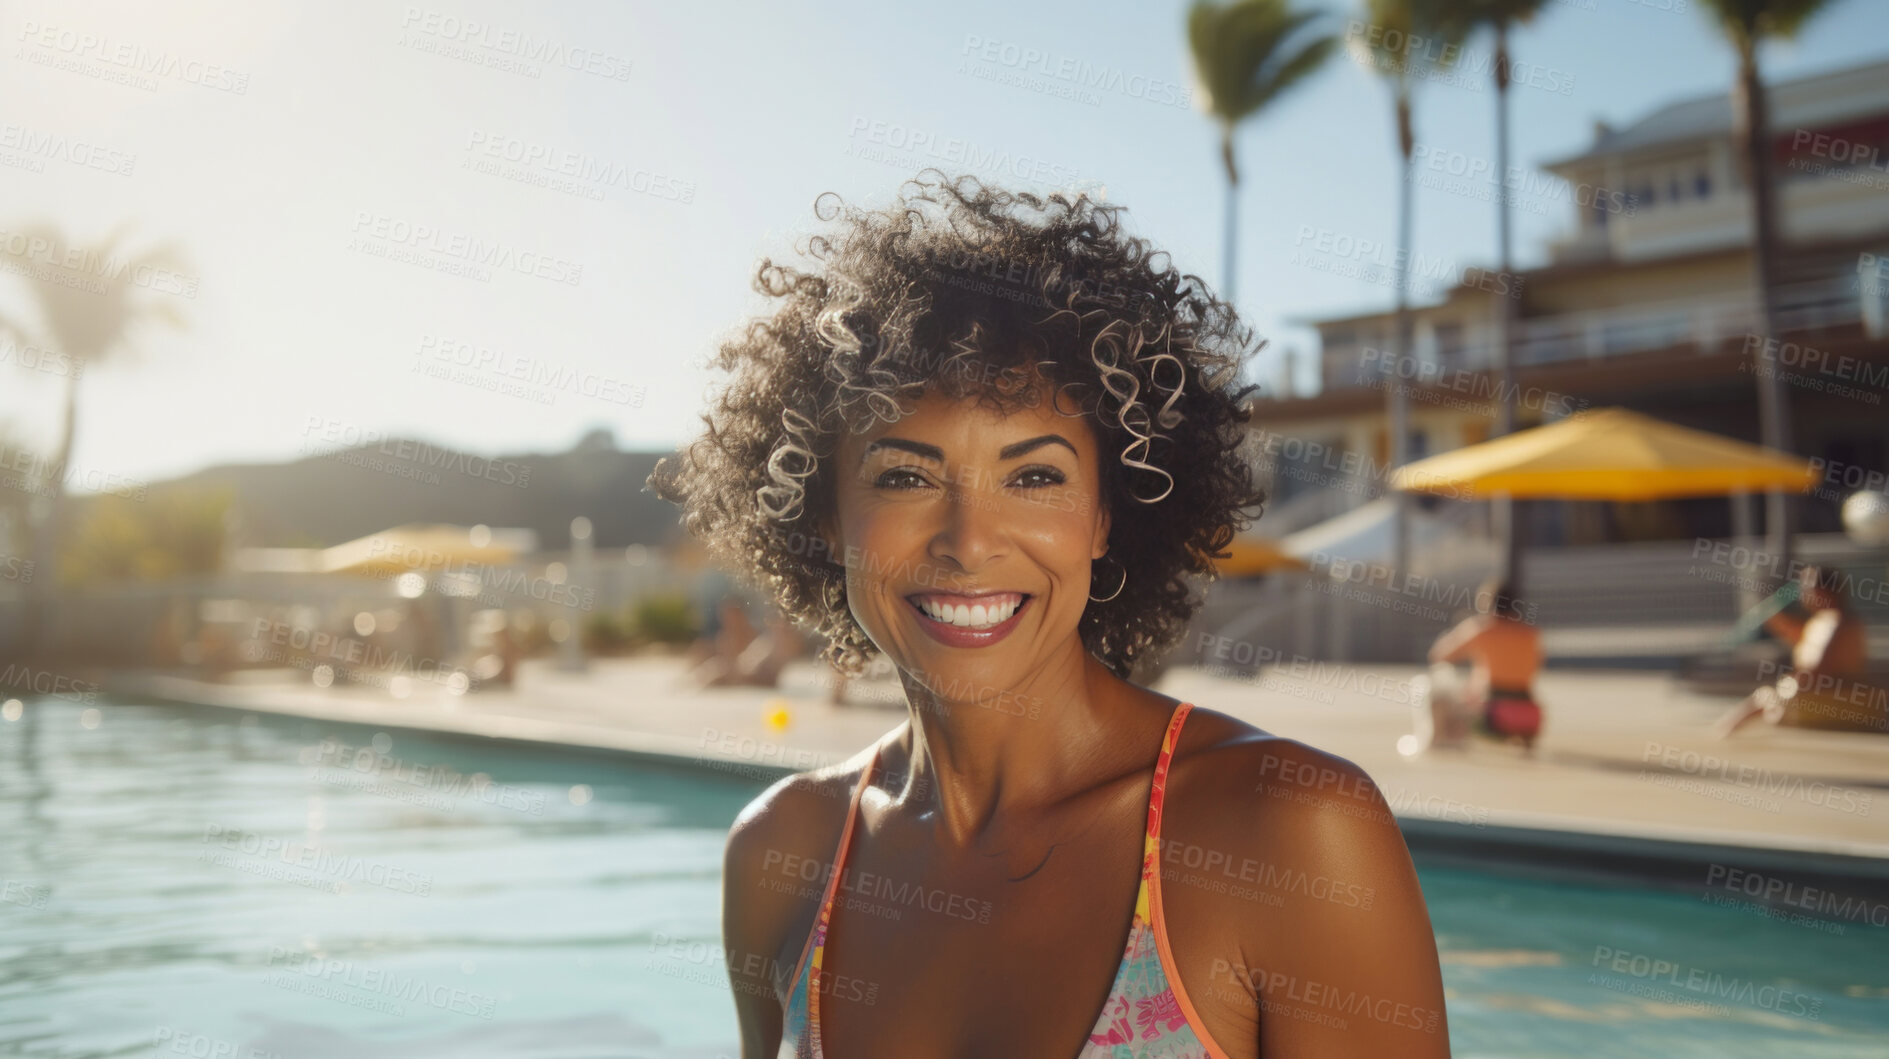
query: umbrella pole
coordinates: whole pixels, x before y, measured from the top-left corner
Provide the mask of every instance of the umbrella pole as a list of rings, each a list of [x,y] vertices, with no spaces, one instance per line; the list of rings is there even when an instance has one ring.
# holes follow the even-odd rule
[[[1501,551],[1498,569],[1503,579],[1511,585],[1511,591],[1520,592],[1520,575],[1521,527],[1519,517],[1518,502],[1509,494],[1497,494],[1491,497],[1491,514]]]
[[[1731,507],[1734,544],[1753,547],[1754,532],[1750,496],[1746,490],[1739,489],[1728,494]],[[1743,615],[1758,603],[1758,597],[1755,586],[1748,577],[1734,577],[1737,614]]]

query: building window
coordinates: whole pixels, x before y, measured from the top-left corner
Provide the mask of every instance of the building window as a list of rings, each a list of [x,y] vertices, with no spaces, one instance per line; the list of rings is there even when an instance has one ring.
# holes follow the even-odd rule
[[[1438,361],[1445,364],[1453,363],[1460,358],[1463,352],[1463,326],[1459,323],[1438,323],[1434,331]]]

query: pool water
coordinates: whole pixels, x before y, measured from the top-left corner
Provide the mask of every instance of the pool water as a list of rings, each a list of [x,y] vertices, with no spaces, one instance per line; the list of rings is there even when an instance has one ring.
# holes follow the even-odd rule
[[[40,700],[0,728],[0,1055],[77,1057],[189,1055],[257,1059],[473,1057],[705,1057],[739,1055],[732,1006],[718,953],[720,854],[728,823],[767,780],[729,773],[222,711]],[[1545,883],[1423,865],[1418,863],[1444,960],[1452,1043],[1457,1057],[1889,1057],[1889,929],[1863,923],[1795,925],[1683,894]]]

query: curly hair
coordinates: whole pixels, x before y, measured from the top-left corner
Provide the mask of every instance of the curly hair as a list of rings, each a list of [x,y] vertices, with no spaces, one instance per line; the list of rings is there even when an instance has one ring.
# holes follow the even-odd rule
[[[858,675],[878,652],[847,606],[845,569],[828,551],[819,530],[832,516],[837,488],[830,467],[840,433],[902,418],[901,402],[935,391],[1005,413],[1040,399],[1045,384],[1059,407],[1070,401],[1116,460],[1103,460],[1101,498],[1111,515],[1109,554],[1129,574],[1116,597],[1088,604],[1078,627],[1085,649],[1124,679],[1142,658],[1172,646],[1199,605],[1186,576],[1215,577],[1212,564],[1265,501],[1245,454],[1254,385],[1239,386],[1242,363],[1255,350],[1249,328],[1196,277],[1175,271],[1164,253],[1122,230],[1119,207],[1060,191],[1041,198],[926,169],[901,187],[895,204],[878,211],[845,205],[831,191],[815,200],[815,217],[841,231],[808,237],[798,250],[813,265],[806,271],[763,258],[755,288],[780,304],[721,346],[714,364],[731,375],[712,400],[705,433],[682,452],[659,462],[647,483],[660,497],[683,506],[683,528],[703,541],[716,561],[771,596],[791,621],[826,638],[822,657],[842,673]]]

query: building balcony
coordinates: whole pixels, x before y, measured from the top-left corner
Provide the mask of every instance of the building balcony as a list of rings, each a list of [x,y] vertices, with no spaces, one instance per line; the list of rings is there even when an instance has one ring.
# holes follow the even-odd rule
[[[1677,348],[1708,354],[1743,345],[1748,336],[1762,331],[1750,294],[1739,294],[1648,303],[1630,307],[1555,314],[1520,320],[1513,346],[1517,367],[1595,360]],[[1774,327],[1778,337],[1860,325],[1869,338],[1885,335],[1885,295],[1889,284],[1870,284],[1852,276],[1778,288]],[[1325,377],[1332,387],[1372,385],[1388,356],[1366,357],[1364,343],[1353,343],[1324,350]],[[1496,347],[1483,328],[1467,341],[1420,351],[1422,359],[1447,370],[1493,370],[1497,363]]]

